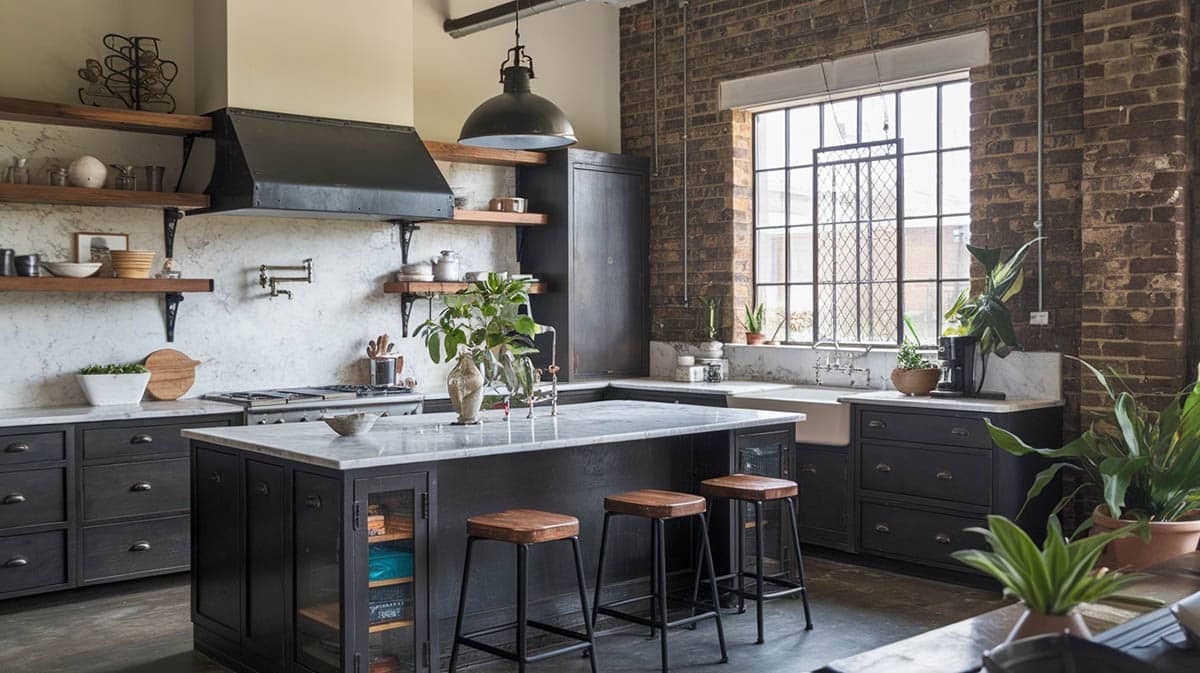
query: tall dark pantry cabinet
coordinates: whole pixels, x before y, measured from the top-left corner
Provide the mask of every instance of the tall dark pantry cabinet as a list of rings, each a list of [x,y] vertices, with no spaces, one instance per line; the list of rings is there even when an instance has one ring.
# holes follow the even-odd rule
[[[569,381],[606,377],[646,376],[649,369],[648,292],[649,171],[646,159],[578,149],[550,152],[548,164],[518,169],[518,192],[528,198],[530,211],[549,214],[550,224],[518,231],[518,253],[523,271],[536,274],[551,285],[548,293],[530,297],[535,321],[556,327],[560,380]],[[541,353],[536,361],[539,368],[548,365],[551,346],[550,335],[543,335],[536,341]]]

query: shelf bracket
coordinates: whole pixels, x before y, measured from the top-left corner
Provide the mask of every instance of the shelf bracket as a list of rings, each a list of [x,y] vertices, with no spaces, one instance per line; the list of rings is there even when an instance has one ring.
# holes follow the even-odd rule
[[[401,294],[402,325],[402,337],[408,338],[411,315],[414,303],[418,300],[426,300],[428,303],[429,319],[432,320],[432,305],[433,293],[410,293],[406,292]]]
[[[170,292],[164,294],[165,304],[165,314],[167,342],[174,343],[176,321],[179,305],[184,299],[184,294],[176,292]]]
[[[166,208],[163,212],[164,237],[165,257],[170,258],[174,257],[174,246],[177,227],[180,220],[183,216],[183,211],[177,208]]]
[[[413,233],[421,228],[411,221],[399,220],[391,220],[391,223],[397,226],[400,230],[402,259],[402,264],[408,264],[410,247]]]

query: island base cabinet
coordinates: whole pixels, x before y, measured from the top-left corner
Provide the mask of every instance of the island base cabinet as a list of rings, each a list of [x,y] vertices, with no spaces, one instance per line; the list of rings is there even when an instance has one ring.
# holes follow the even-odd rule
[[[343,670],[342,628],[341,531],[342,509],[341,480],[326,476],[297,472],[294,478],[294,527],[295,661],[316,673],[338,673]]]
[[[264,671],[272,673],[285,670],[287,634],[286,607],[290,598],[287,589],[287,565],[290,530],[280,523],[287,521],[290,501],[285,468],[252,460],[245,460],[246,541],[245,572],[245,609],[244,644],[262,658]]]
[[[200,447],[193,455],[192,584],[193,622],[227,638],[235,639],[239,637],[241,625],[240,600],[241,575],[241,514],[239,480],[239,460],[236,455]]]

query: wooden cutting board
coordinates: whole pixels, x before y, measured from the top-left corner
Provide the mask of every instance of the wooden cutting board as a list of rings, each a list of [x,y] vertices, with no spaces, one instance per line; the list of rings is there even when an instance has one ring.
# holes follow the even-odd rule
[[[195,374],[195,367],[201,363],[174,349],[161,349],[151,353],[146,359],[144,364],[152,375],[146,389],[151,397],[157,400],[175,400],[183,396],[194,384]]]

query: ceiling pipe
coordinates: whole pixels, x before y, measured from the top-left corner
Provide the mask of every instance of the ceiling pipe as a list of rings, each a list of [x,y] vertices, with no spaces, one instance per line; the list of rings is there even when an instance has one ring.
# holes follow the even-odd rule
[[[444,31],[456,39],[491,28],[504,25],[514,21],[518,11],[518,1],[514,1],[501,4],[458,18],[446,19],[443,25]],[[578,4],[587,0],[526,0],[520,3],[519,11],[521,19],[562,7]]]

